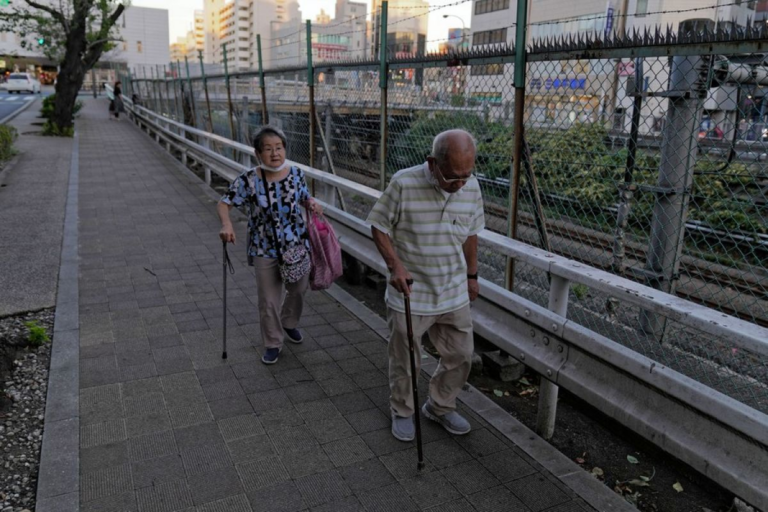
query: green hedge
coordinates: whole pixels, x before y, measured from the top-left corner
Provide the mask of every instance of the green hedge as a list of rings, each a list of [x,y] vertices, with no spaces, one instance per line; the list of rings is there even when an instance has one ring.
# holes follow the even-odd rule
[[[11,158],[16,152],[13,144],[17,138],[17,131],[13,127],[6,125],[0,125],[0,162]]]

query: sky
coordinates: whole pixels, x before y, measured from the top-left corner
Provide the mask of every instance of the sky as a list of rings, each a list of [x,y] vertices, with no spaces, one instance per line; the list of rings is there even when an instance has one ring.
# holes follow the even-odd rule
[[[194,9],[202,9],[203,0],[132,0],[132,5],[143,7],[163,8],[169,10],[169,28],[170,42],[175,42],[178,37],[185,36],[194,21]],[[431,40],[447,38],[448,28],[461,28],[461,21],[454,17],[443,18],[444,14],[459,16],[469,29],[471,18],[471,1],[467,0],[462,4],[435,10],[430,13],[427,38]],[[335,0],[299,0],[303,17],[314,20],[322,8],[333,17],[335,6]],[[428,0],[432,7],[454,3],[457,0]],[[370,12],[370,0],[367,0]]]

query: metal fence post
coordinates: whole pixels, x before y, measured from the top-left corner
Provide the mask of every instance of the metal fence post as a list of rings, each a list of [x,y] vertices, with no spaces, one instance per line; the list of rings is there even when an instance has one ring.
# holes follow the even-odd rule
[[[202,51],[199,49],[198,53],[201,69],[201,75],[204,89],[208,115],[209,123],[209,132],[214,134],[212,114],[207,83],[207,79],[204,70],[204,65]]]
[[[249,145],[249,120],[248,97],[244,95],[242,98],[241,111],[240,134],[241,135],[240,140],[243,144]],[[250,155],[247,155],[248,159],[243,161],[244,166],[250,163]]]
[[[708,60],[698,56],[676,56],[672,60],[668,92],[669,104],[666,122],[663,129],[658,181],[656,187],[647,187],[658,196],[653,211],[648,254],[645,271],[649,286],[674,295],[683,246],[688,207],[697,155],[697,135],[708,86]],[[640,328],[648,334],[661,338],[667,321],[665,317],[643,310],[640,314]]]
[[[152,94],[153,111],[158,112],[158,106],[157,93],[155,81],[154,77],[155,73],[154,72],[154,68],[150,68],[151,79],[150,83]],[[145,80],[146,78],[146,67],[145,69]]]
[[[309,91],[309,166],[315,169],[315,132],[317,128],[315,117],[314,84],[314,71],[312,53],[311,20],[306,20],[307,70],[307,80]],[[314,196],[314,181],[312,184],[312,192]]]
[[[265,125],[269,124],[269,119],[266,101],[266,92],[262,58],[261,35],[257,33],[258,68],[259,74],[260,93],[261,95],[261,102],[262,124]]]
[[[157,76],[158,74],[157,86],[159,98],[160,105],[160,109],[158,113],[162,115],[167,109],[167,102],[163,95],[161,79],[160,72],[160,67],[161,66],[157,65]],[[165,82],[165,76],[162,77],[163,82]]]
[[[183,89],[181,82],[181,75],[180,77],[181,69],[180,62],[181,61],[177,60],[175,74],[173,82],[174,95],[177,114],[177,121],[185,124],[183,102],[181,96],[181,92]],[[170,67],[173,69],[173,66]]]
[[[523,140],[525,97],[526,54],[527,0],[518,0],[517,7],[515,43],[514,84],[515,88],[514,135],[514,157],[509,196],[510,206],[510,215],[508,227],[508,236],[514,240],[517,235],[517,221],[519,206],[519,194],[520,176],[523,158]],[[512,292],[514,285],[515,263],[513,258],[508,257],[506,263],[506,287]]]
[[[379,57],[380,61],[379,84],[381,92],[380,149],[380,190],[384,191],[386,187],[388,126],[387,120],[388,116],[387,104],[388,90],[387,36],[388,1],[384,0],[381,5],[381,12],[380,17],[381,21]]]
[[[634,98],[627,157],[623,184],[620,188],[620,201],[617,214],[617,224],[614,237],[613,252],[613,271],[618,275],[623,275],[625,270],[625,234],[628,224],[633,196],[636,187],[633,183],[633,177],[636,161],[641,111],[643,102],[642,94],[643,72],[643,59],[638,57],[635,61],[635,71]]]
[[[230,82],[228,67],[227,46],[226,43],[222,45],[224,64],[225,84],[227,96],[228,112],[230,131],[230,140],[237,140],[236,132],[234,122],[234,115],[231,97]]]
[[[166,106],[168,113],[169,118],[171,115],[171,107],[170,102],[171,104],[170,84],[168,78],[167,67],[164,63],[163,68],[163,79],[165,84],[166,98],[167,98],[166,102]],[[175,111],[175,105],[174,108]]]
[[[196,128],[197,126],[196,108],[193,88],[191,79],[190,74],[188,57],[185,55],[185,65],[187,78],[188,88],[188,92],[190,99],[190,107],[192,118],[192,126]]]
[[[536,432],[544,439],[549,440],[554,433],[559,387],[542,376],[540,381],[538,406],[536,424]],[[557,275],[552,275],[551,280],[548,304],[548,309],[564,318],[567,313],[569,288],[569,281]]]

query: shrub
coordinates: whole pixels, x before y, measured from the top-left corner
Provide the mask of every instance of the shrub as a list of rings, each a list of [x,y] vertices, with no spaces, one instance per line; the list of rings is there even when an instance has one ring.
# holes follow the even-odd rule
[[[17,131],[13,127],[6,125],[0,125],[0,161],[9,159],[16,153],[13,144],[17,137]]]
[[[41,116],[46,119],[50,120],[53,115],[56,96],[57,95],[53,94],[43,99],[41,111]],[[80,101],[76,101],[73,111],[73,116],[76,116],[83,107],[83,103]]]
[[[31,346],[37,347],[41,346],[45,343],[50,341],[50,339],[45,328],[41,326],[34,321],[24,322],[29,331],[28,341]]]
[[[68,127],[62,130],[57,125],[53,123],[50,120],[45,122],[42,132],[44,136],[71,137],[75,136],[74,135],[74,127]]]

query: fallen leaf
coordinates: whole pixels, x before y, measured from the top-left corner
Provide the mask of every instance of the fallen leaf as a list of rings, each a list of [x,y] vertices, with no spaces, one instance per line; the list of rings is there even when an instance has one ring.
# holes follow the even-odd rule
[[[679,492],[683,492],[683,487],[678,481],[672,486],[674,490],[676,490],[679,494]]]
[[[493,392],[495,396],[500,397],[501,397],[505,394],[503,392],[497,389],[496,388]]]
[[[627,459],[629,463],[634,464],[639,464],[639,460],[633,456],[631,455],[627,455]]]
[[[530,382],[524,377],[522,377],[522,378],[518,380],[518,382],[526,386],[531,386]]]
[[[578,457],[574,460],[580,465],[585,463],[585,459],[581,458],[582,457]]]
[[[602,478],[604,475],[604,471],[599,467],[594,467],[591,471],[591,473],[595,476],[599,478]]]
[[[630,485],[645,487],[650,485],[647,481],[643,480],[634,479],[627,482]]]
[[[533,388],[528,388],[519,393],[519,396],[524,396],[535,393],[537,389]]]
[[[504,394],[504,396],[508,396],[506,397],[510,396],[510,393],[507,391],[505,391]]]
[[[488,393],[490,392],[490,389],[488,388],[482,387],[478,387],[477,389],[483,392]]]
[[[646,476],[641,475],[640,478],[641,479],[646,482],[649,482],[650,480],[650,478]]]

